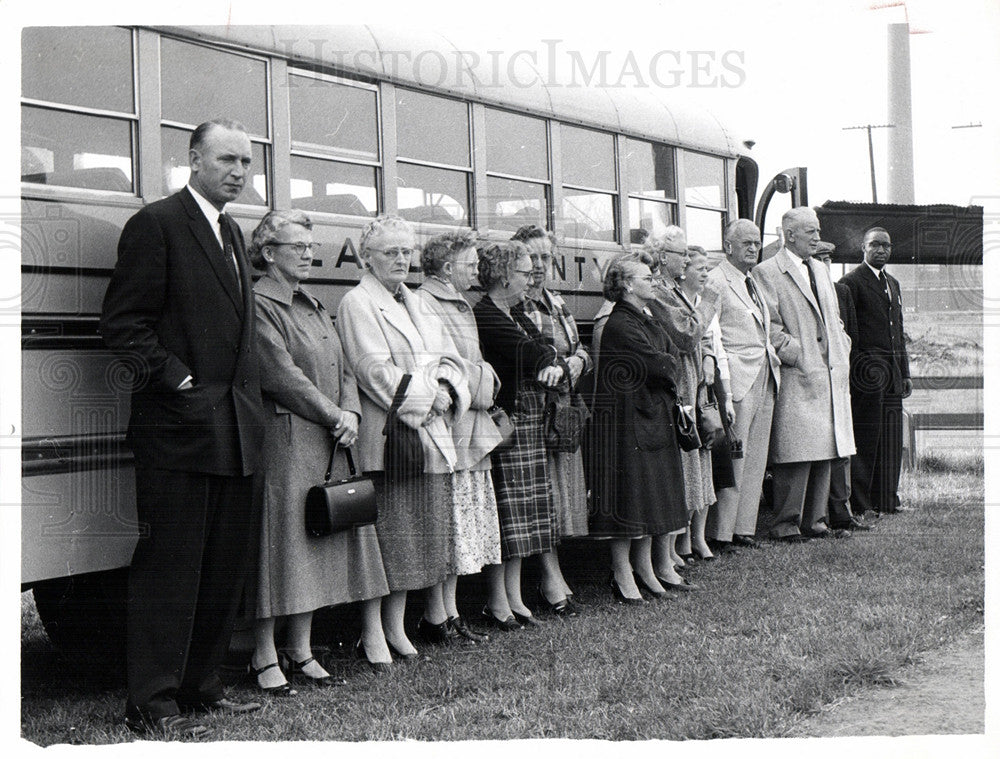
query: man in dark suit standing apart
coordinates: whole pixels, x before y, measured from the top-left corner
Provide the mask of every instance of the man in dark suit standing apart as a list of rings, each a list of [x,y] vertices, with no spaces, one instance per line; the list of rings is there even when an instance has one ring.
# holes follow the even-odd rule
[[[831,461],[831,475],[829,501],[829,524],[831,528],[861,531],[867,531],[872,528],[853,514],[850,501],[852,493],[850,475],[850,457],[841,457]],[[853,346],[857,341],[857,321],[853,299],[849,288],[841,282],[834,282],[836,292],[840,317],[844,329]],[[832,264],[832,254],[837,247],[831,243],[820,240],[814,258],[824,263],[828,271]]]
[[[884,270],[891,256],[891,240],[887,230],[875,226],[865,233],[862,246],[864,262],[839,280],[849,288],[854,301],[858,324],[858,336],[851,350],[851,397],[857,452],[851,463],[853,499],[856,515],[872,509],[877,515],[901,511],[897,492],[901,465],[902,441],[902,401],[913,392],[904,337],[902,308],[899,282]]]
[[[131,565],[128,590],[126,724],[130,729],[173,737],[206,737],[212,729],[197,719],[181,716],[181,710],[244,712],[260,706],[225,699],[217,668],[227,649],[244,582],[258,536],[259,518],[251,483],[262,435],[262,413],[255,347],[252,284],[241,230],[222,208],[242,193],[251,160],[251,144],[244,128],[236,122],[221,120],[201,124],[190,137],[190,183],[177,194],[148,205],[127,222],[120,237],[117,263],[104,300],[100,331],[109,347],[132,355],[140,366],[132,393],[128,438],[136,463],[136,502],[139,522],[148,530],[138,541]]]

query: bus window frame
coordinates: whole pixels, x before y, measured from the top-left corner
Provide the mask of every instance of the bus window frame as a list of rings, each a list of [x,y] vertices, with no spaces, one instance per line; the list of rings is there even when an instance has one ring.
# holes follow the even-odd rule
[[[579,247],[590,249],[605,249],[609,247],[623,245],[623,237],[622,222],[625,217],[622,210],[622,170],[623,162],[620,155],[619,137],[622,133],[609,131],[558,119],[549,119],[550,124],[549,133],[552,150],[550,170],[555,188],[557,178],[559,188],[558,197],[553,193],[553,216],[561,223],[561,211],[566,189],[611,196],[613,232],[612,240],[597,240],[566,235],[561,236],[567,241],[571,241]],[[562,165],[563,161],[561,131],[563,126],[606,135],[611,138],[612,148],[612,166],[615,186],[612,190],[563,182]],[[557,234],[562,230],[556,229]]]
[[[140,100],[139,35],[136,27],[118,26],[129,32],[131,51],[132,113],[61,103],[41,99],[20,97],[20,108],[26,106],[128,122],[130,130],[130,160],[132,175],[131,181],[133,188],[131,192],[20,181],[22,197],[38,199],[63,199],[86,202],[89,197],[96,200],[103,198],[116,205],[133,206],[131,199],[142,199],[143,193],[140,160]]]

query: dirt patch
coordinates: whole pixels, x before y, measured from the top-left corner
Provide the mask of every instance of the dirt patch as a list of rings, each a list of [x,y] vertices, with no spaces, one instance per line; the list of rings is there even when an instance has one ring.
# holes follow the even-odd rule
[[[922,662],[907,667],[898,673],[898,686],[866,689],[854,697],[829,705],[822,713],[800,725],[794,735],[817,737],[933,735],[938,734],[984,734],[984,635],[981,629],[963,637],[949,645],[928,653]]]

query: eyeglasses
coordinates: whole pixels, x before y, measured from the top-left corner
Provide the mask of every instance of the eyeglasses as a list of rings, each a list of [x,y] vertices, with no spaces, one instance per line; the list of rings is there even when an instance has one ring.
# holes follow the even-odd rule
[[[320,247],[322,243],[315,242],[311,243],[291,242],[272,242],[267,244],[274,247],[280,247],[284,246],[293,248],[298,255],[302,255],[307,251],[311,252]]]
[[[415,249],[411,247],[391,247],[393,248],[381,249],[371,249],[371,252],[380,253],[389,258],[395,258],[402,254],[405,257],[411,257],[415,251]]]

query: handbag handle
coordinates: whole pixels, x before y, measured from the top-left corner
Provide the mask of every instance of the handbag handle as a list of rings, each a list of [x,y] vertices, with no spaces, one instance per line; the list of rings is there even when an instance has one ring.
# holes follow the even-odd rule
[[[401,379],[399,384],[396,390],[389,409],[388,408],[387,417],[397,412],[405,396],[406,391],[411,379],[411,374],[404,374]]]
[[[340,442],[336,441],[331,454],[329,464],[325,475],[324,482],[327,483],[331,480],[333,470],[335,455],[337,450],[340,446]],[[349,447],[342,447],[346,455],[350,476],[353,477],[357,474],[352,455]]]

